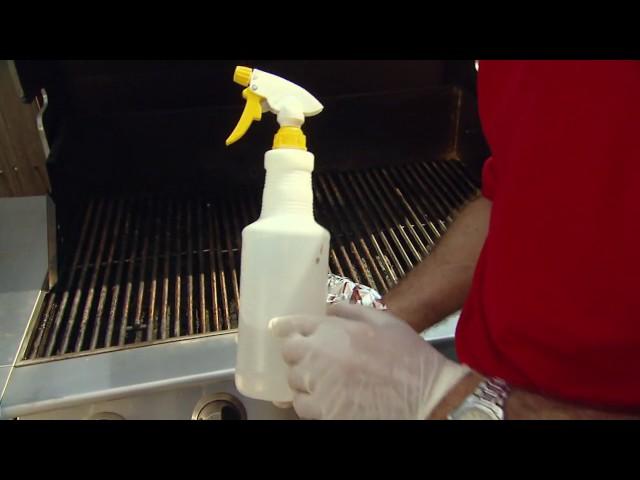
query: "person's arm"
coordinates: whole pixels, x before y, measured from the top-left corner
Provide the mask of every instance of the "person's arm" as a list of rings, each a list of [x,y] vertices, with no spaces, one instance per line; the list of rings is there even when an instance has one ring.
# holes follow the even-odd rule
[[[458,407],[476,388],[483,378],[480,374],[445,357],[421,337],[403,320],[390,313],[364,306],[338,303],[329,306],[325,315],[291,315],[272,319],[269,328],[275,337],[282,339],[282,358],[289,367],[287,375],[289,386],[293,392],[293,406],[301,419],[386,419],[409,420],[444,419]],[[505,419],[597,419],[634,418],[633,415],[597,410],[584,405],[572,404],[513,388],[504,405]]]
[[[574,404],[553,399],[534,393],[515,388],[510,393],[505,402],[505,418],[509,420],[605,420],[628,419],[639,419],[640,415],[634,414],[597,409],[582,405]],[[476,388],[484,378],[476,372],[470,372],[448,391],[432,412],[428,419],[443,420],[463,402]]]
[[[395,287],[384,296],[383,300],[393,314],[409,323],[414,330],[420,332],[430,327],[461,308],[468,293],[477,261],[487,235],[491,207],[491,203],[487,198],[480,196],[469,203],[461,212],[431,254],[417,266]]]

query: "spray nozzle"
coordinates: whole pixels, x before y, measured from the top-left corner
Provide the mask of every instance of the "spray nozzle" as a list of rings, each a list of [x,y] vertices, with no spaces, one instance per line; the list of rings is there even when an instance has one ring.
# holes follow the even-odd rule
[[[255,69],[239,66],[234,71],[234,82],[246,87],[241,94],[246,101],[245,107],[239,121],[231,134],[226,141],[226,145],[230,145],[240,139],[247,131],[254,120],[260,121],[263,112],[271,112],[277,115],[278,122],[281,127],[274,141],[274,148],[306,148],[305,138],[300,128],[306,117],[314,116],[321,112],[323,108],[321,103],[303,88],[289,81],[275,75]]]

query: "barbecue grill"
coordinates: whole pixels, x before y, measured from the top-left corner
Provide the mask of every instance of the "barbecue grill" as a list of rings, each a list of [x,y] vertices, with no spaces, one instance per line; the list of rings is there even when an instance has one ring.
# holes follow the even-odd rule
[[[313,178],[315,216],[332,234],[329,270],[384,293],[398,283],[422,258],[430,253],[463,206],[478,194],[480,166],[487,152],[478,124],[473,88],[473,62],[232,62],[16,62],[17,91],[27,103],[46,92],[49,111],[44,117],[50,151],[45,164],[52,190],[42,197],[55,204],[55,216],[49,207],[47,221],[56,225],[56,281],[38,286],[38,295],[18,329],[22,329],[0,403],[0,415],[5,418],[295,418],[295,413],[242,397],[233,385],[240,271],[241,229],[259,216],[262,179],[262,154],[270,147],[269,126],[234,150],[224,150],[224,140],[241,105],[232,86],[225,88],[235,64],[248,64],[301,82],[325,102],[325,111],[306,126],[318,164]],[[456,316],[424,335],[451,357]],[[364,71],[378,82],[353,82],[354,73]],[[41,266],[43,282],[54,268]],[[192,88],[201,87],[199,99]]]

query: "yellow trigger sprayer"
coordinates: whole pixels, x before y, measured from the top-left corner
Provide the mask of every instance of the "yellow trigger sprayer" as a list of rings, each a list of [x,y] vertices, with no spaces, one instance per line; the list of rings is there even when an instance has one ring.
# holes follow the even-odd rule
[[[244,67],[236,67],[233,81],[247,88],[242,92],[246,105],[238,123],[226,142],[227,146],[234,143],[246,133],[254,120],[260,120],[264,111],[276,114],[280,127],[274,138],[272,149],[266,152],[264,161],[266,172],[261,214],[257,221],[245,227],[242,234],[241,275],[237,359],[235,378],[237,388],[244,396],[274,402],[290,402],[293,396],[287,382],[287,368],[281,356],[280,343],[269,331],[268,325],[271,318],[292,314],[324,314],[326,310],[328,263],[330,236],[327,230],[315,222],[313,211],[313,197],[311,177],[314,165],[314,155],[306,150],[306,138],[301,129],[306,117],[317,115],[323,108],[322,104],[302,87],[270,73]]]
[[[244,67],[237,67],[234,76],[234,82],[246,87],[242,93],[246,103],[243,113],[236,127],[226,141],[226,145],[230,145],[240,139],[247,131],[254,120],[259,121],[263,112],[270,112],[277,115],[277,120],[281,128],[274,141],[274,148],[279,148],[278,141],[283,142],[282,148],[306,148],[304,137],[300,129],[306,117],[317,115],[322,111],[323,107],[319,101],[303,88],[289,81],[275,75],[255,69]],[[291,140],[294,145],[288,145],[286,140]]]

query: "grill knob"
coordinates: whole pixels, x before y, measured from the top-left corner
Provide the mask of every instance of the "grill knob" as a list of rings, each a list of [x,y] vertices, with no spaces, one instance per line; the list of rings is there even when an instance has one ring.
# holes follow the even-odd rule
[[[246,412],[241,402],[231,395],[225,394],[218,394],[201,399],[194,411],[192,417],[193,420],[242,420],[246,419]]]

